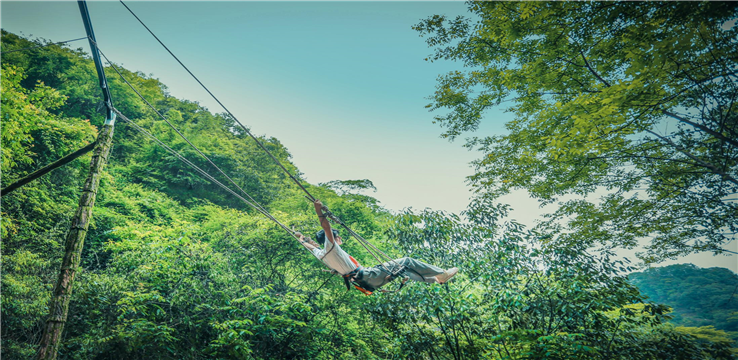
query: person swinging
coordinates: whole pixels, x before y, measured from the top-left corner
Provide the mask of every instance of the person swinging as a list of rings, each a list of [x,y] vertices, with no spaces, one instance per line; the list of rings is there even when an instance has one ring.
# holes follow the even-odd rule
[[[458,268],[454,267],[445,270],[441,268],[409,257],[397,259],[369,268],[360,266],[358,262],[341,248],[342,240],[337,231],[332,228],[322,209],[324,204],[319,200],[314,200],[314,207],[322,228],[316,235],[317,243],[300,233],[296,234],[300,242],[333,271],[343,276],[348,289],[350,283],[354,283],[358,289],[368,295],[390,282],[401,272],[414,281],[429,283],[445,283],[458,273]]]

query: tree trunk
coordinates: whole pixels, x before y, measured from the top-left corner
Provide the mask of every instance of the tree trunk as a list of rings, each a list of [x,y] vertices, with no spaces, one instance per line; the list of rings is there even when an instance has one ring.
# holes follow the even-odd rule
[[[78,208],[72,221],[69,233],[66,238],[65,252],[59,276],[50,301],[49,316],[40,343],[37,359],[56,359],[68,313],[69,303],[71,297],[74,278],[80,262],[82,251],[97,193],[101,174],[109,154],[114,130],[112,125],[104,125],[97,139],[90,165],[90,172],[84,184]]]

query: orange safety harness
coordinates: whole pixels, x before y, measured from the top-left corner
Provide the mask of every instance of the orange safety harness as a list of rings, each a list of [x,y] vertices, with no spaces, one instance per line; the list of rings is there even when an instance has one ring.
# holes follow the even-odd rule
[[[348,291],[352,286],[367,296],[371,295],[377,290],[363,280],[362,279],[362,272],[363,268],[356,259],[349,255],[350,260],[358,267],[350,272],[342,276]],[[390,282],[399,276],[404,275],[405,267],[401,266],[396,272],[387,271],[390,275],[387,277]],[[381,289],[380,292],[395,292],[400,290],[405,284],[407,280],[407,276],[402,280],[398,289],[392,291]]]

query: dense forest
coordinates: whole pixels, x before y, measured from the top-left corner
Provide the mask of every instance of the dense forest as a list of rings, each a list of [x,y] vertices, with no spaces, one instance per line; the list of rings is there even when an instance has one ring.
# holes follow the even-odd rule
[[[372,187],[370,179],[338,180],[323,184],[302,184],[350,226],[378,248],[395,257],[411,256],[444,267],[459,266],[463,271],[447,285],[411,283],[400,292],[368,296],[350,290],[278,226],[204,178],[127,123],[116,122],[112,151],[104,171],[72,296],[59,355],[63,359],[659,359],[736,359],[735,341],[727,331],[735,326],[735,312],[712,312],[708,321],[699,322],[677,307],[672,290],[662,293],[653,275],[684,270],[684,265],[627,276],[640,265],[697,252],[721,253],[738,228],[738,205],[725,199],[738,192],[738,110],[736,25],[736,6],[729,3],[635,3],[470,2],[470,18],[429,17],[414,26],[434,52],[427,60],[455,59],[465,68],[440,77],[430,107],[450,140],[477,129],[487,107],[506,106],[517,115],[506,135],[468,138],[466,145],[481,152],[470,181],[477,195],[461,215],[431,209],[391,213],[363,191]],[[2,31],[2,187],[95,140],[105,118],[94,63],[84,52]],[[9,359],[33,358],[49,313],[48,305],[64,252],[64,243],[90,163],[89,154],[2,197],[2,357]],[[280,221],[309,234],[320,229],[313,210],[293,182],[228,115],[213,113],[196,102],[172,97],[154,76],[120,67],[121,75],[222,170]],[[116,109],[203,169],[213,168],[144,103],[111,67],[105,69]],[[560,208],[531,229],[508,218],[510,206],[496,200],[512,189],[525,189],[543,204],[558,203]],[[300,176],[287,148],[277,139],[263,136],[260,140],[293,175]],[[616,255],[617,248],[633,249],[642,238],[652,239],[635,264]],[[704,273],[705,283],[685,275],[691,292],[703,294],[722,280]],[[376,262],[346,233],[346,250],[369,267]],[[608,193],[598,201],[586,196],[603,189]]]
[[[733,332],[734,336],[738,335],[738,275],[725,268],[711,268],[703,269],[690,264],[680,264],[663,267],[651,268],[643,272],[637,272],[629,275],[630,282],[637,286],[643,295],[645,295],[652,301],[673,307],[671,322],[678,325],[699,327],[706,326],[713,326],[718,329]]]

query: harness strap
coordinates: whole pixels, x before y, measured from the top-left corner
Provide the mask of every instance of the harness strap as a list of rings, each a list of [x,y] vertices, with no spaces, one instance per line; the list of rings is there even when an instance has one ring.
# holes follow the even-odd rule
[[[347,288],[347,290],[350,290],[351,284],[351,283],[355,281],[362,270],[363,268],[359,265],[357,268],[350,272],[344,275],[342,275],[343,277],[344,282]]]
[[[405,285],[409,277],[405,277],[401,280],[400,285],[397,289],[393,290],[380,289],[379,291],[383,293],[392,293],[399,292]]]
[[[364,281],[362,280],[363,276],[362,273],[363,267],[359,266],[349,273],[343,275],[344,284],[346,285],[347,291],[351,289],[351,284],[358,290],[368,296],[373,294],[375,290],[374,288]]]
[[[376,289],[363,280],[363,267],[359,266],[356,269],[342,276],[348,292],[351,288],[351,284],[358,290],[368,296],[373,294],[373,292],[377,291],[385,293],[392,293],[400,291],[405,285],[409,278],[405,274],[405,266],[398,267],[396,271],[390,271],[385,266],[384,269],[390,274],[385,278],[390,282],[401,276],[403,277],[398,288],[394,290]],[[332,273],[336,273],[335,271],[331,271]]]
[[[390,275],[385,278],[390,282],[399,277],[403,277],[398,288],[394,290],[379,289],[379,291],[385,293],[392,293],[400,291],[404,287],[409,277],[405,274],[406,268],[403,264],[399,266],[396,271],[391,271],[386,267],[382,265],[385,269]]]
[[[354,283],[354,287],[358,290],[365,294],[367,296],[369,296],[373,294],[373,292],[365,289],[355,284]]]

